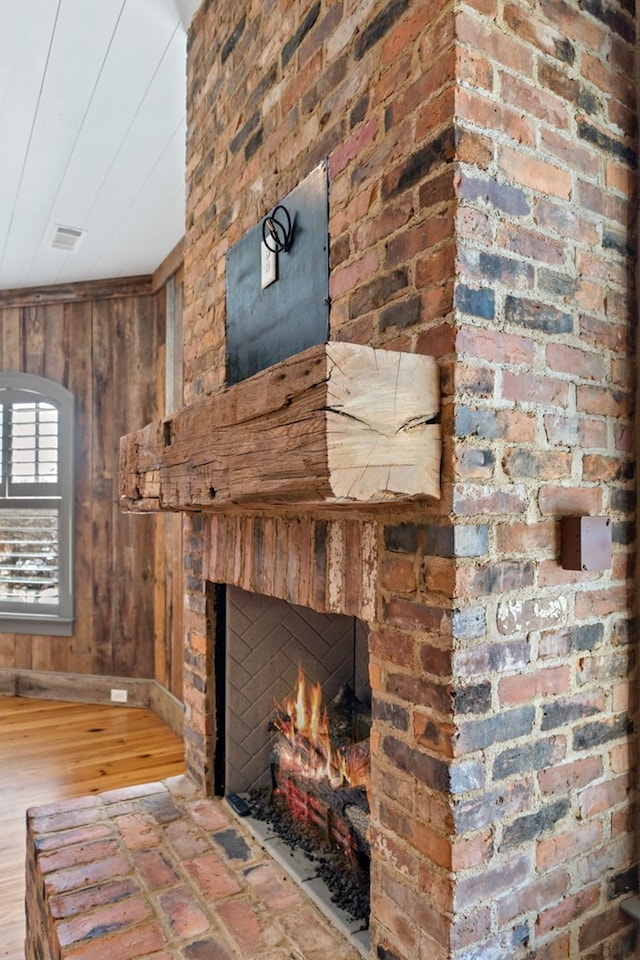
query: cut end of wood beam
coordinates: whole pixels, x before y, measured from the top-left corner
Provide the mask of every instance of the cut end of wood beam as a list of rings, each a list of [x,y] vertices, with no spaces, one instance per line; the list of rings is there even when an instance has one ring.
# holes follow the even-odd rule
[[[421,496],[440,497],[441,426],[433,422],[439,413],[438,366],[432,357],[376,349],[347,343],[329,343],[327,347],[328,369],[327,412],[327,442],[330,483],[335,499],[349,501],[384,501]]]

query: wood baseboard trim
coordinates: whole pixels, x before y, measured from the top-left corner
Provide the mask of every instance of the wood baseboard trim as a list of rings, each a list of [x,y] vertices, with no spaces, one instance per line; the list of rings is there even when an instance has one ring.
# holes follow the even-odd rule
[[[97,676],[80,674],[63,674],[51,672],[0,668],[0,695],[118,706],[124,706],[150,709],[165,722],[176,735],[183,736],[183,704],[155,680]],[[127,691],[126,703],[111,701],[112,690]]]
[[[177,736],[182,737],[184,730],[184,704],[168,690],[156,681],[152,679],[149,683],[149,707]]]

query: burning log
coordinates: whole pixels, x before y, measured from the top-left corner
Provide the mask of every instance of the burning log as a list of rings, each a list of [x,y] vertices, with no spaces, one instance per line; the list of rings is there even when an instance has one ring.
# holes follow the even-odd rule
[[[322,843],[339,849],[355,869],[360,869],[365,859],[370,857],[369,836],[369,807],[365,790],[361,787],[354,787],[333,783],[327,779],[308,778],[298,769],[291,769],[288,741],[280,740],[274,749],[272,762],[273,802],[280,807],[284,806],[293,820],[301,826],[314,832]]]
[[[294,696],[277,705],[271,727],[284,737],[290,747],[286,752],[280,744],[280,766],[297,771],[307,779],[327,779],[335,787],[343,783],[352,786],[364,786],[368,791],[370,776],[369,749],[368,744],[371,722],[370,709],[355,696],[348,685],[343,685],[327,709],[323,707],[321,684],[311,685],[300,668]]]
[[[371,765],[370,752],[370,739],[368,739],[353,743],[345,747],[343,751],[351,785],[364,787],[368,796],[370,787],[370,769]]]
[[[369,838],[369,807],[367,795],[370,779],[370,753],[369,746],[370,712],[347,687],[343,687],[326,711],[323,706],[320,684],[311,688],[301,670],[294,697],[277,706],[273,726],[277,732],[272,755],[273,802],[284,807],[295,822],[315,833],[321,842],[338,848],[355,870],[361,870],[370,857]]]
[[[363,849],[370,855],[370,818],[368,806],[366,812],[359,805],[345,805],[345,816],[349,822],[353,830],[357,836]]]
[[[311,686],[300,670],[295,694],[277,705],[271,726],[275,733],[271,760],[272,790],[253,789],[248,798],[252,816],[269,822],[277,834],[290,846],[303,850],[314,864],[318,875],[331,891],[333,901],[366,927],[369,920],[369,879],[370,861],[368,784],[370,780],[369,765],[370,707],[359,700],[348,687],[343,687],[327,708],[323,707],[320,685]]]

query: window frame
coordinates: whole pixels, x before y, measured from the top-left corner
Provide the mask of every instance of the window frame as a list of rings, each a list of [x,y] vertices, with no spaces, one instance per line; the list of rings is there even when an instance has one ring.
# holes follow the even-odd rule
[[[58,412],[58,479],[56,483],[16,484],[16,494],[19,487],[23,488],[17,496],[6,495],[0,490],[0,510],[15,508],[33,507],[35,500],[41,501],[43,506],[47,498],[34,494],[50,486],[49,498],[58,510],[58,603],[42,605],[46,609],[38,613],[34,612],[32,604],[20,603],[11,606],[5,601],[0,601],[0,632],[49,636],[72,636],[74,625],[73,566],[74,440],[74,395],[59,383],[28,373],[4,371],[0,373],[0,405],[24,402],[33,403],[42,402],[54,405]],[[11,484],[8,478],[7,489],[11,491]],[[31,488],[34,493],[27,493],[27,488]]]

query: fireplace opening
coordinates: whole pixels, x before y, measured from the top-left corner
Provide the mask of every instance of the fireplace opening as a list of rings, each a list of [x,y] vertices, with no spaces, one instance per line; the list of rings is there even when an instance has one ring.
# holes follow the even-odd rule
[[[369,912],[369,738],[371,723],[371,694],[368,675],[368,632],[365,625],[354,617],[323,613],[229,586],[216,588],[216,647],[217,741],[214,765],[216,790],[247,823],[270,853],[288,870],[327,915],[366,953]]]

